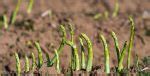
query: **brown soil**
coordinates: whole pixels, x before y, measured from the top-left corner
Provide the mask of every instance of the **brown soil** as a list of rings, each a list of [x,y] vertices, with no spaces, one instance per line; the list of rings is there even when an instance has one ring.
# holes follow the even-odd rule
[[[22,70],[23,68],[24,60],[24,56],[26,53],[29,57],[31,52],[33,52],[37,55],[37,51],[34,46],[29,44],[29,42],[39,41],[44,53],[45,52],[49,52],[51,59],[54,55],[54,53],[52,48],[58,48],[60,43],[59,29],[58,29],[60,24],[63,23],[70,22],[74,25],[75,29],[75,33],[76,43],[79,44],[78,40],[78,36],[82,33],[86,33],[93,43],[94,58],[93,62],[93,66],[100,65],[103,67],[104,56],[103,53],[103,47],[99,40],[98,39],[98,31],[102,32],[109,43],[110,52],[111,60],[110,58],[111,63],[111,67],[113,67],[117,64],[116,57],[113,40],[110,34],[110,31],[114,31],[116,33],[119,40],[119,45],[123,45],[124,41],[128,41],[129,39],[130,31],[130,27],[128,19],[128,15],[133,15],[135,22],[136,33],[134,43],[134,47],[132,51],[132,61],[136,54],[138,55],[140,59],[146,56],[150,56],[150,47],[149,49],[150,42],[150,1],[148,0],[122,0],[118,3],[120,3],[120,9],[119,14],[117,17],[100,20],[94,20],[92,14],[98,13],[102,13],[107,10],[110,12],[110,17],[114,6],[114,0],[109,0],[106,4],[103,2],[108,0],[36,0],[31,14],[29,16],[26,12],[26,8],[28,3],[28,0],[23,0],[21,7],[17,16],[16,24],[14,25],[10,25],[8,30],[5,30],[3,27],[0,31],[0,72],[13,71],[15,71],[15,59],[13,54],[17,51],[19,54],[21,60],[22,66]],[[8,17],[10,17],[12,11],[14,10],[17,0],[0,0],[0,14],[2,14],[6,12]],[[66,45],[61,54],[60,53],[61,62],[61,66],[65,69],[67,69],[69,64],[70,54],[71,49],[67,46]],[[48,70],[49,72],[54,71],[53,73],[56,73],[55,69],[53,68],[55,67],[50,68],[42,67],[41,71],[46,71]],[[44,16],[40,16],[45,12],[49,10],[52,11],[52,15],[49,17],[48,15]],[[147,16],[143,16],[145,11],[149,13]]]

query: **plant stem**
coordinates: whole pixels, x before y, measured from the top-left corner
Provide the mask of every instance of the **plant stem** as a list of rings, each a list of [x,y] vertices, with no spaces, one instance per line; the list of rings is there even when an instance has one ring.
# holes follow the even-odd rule
[[[86,42],[87,43],[88,51],[88,56],[87,65],[86,69],[88,72],[92,70],[92,67],[93,57],[92,44],[90,40],[87,36],[87,35],[82,33],[81,36]]]
[[[127,59],[128,70],[130,67],[130,63],[131,59],[130,61],[131,57],[131,51],[133,44],[134,37],[135,31],[135,26],[134,28],[135,25],[132,17],[130,16],[129,15],[130,26],[131,24],[131,28],[130,31],[131,29],[130,34],[130,39],[128,49],[128,61]]]
[[[119,4],[118,0],[115,0],[115,6],[112,17],[116,17],[118,15],[119,9]]]
[[[72,52],[73,61],[72,61],[74,65],[75,63],[75,70],[79,70],[80,69],[79,58],[79,57],[76,45],[71,42],[66,40],[66,44],[70,46],[72,50]]]
[[[30,0],[29,3],[27,11],[27,13],[31,13],[31,11],[33,6],[34,0]]]
[[[113,38],[115,45],[117,56],[118,64],[120,60],[119,61],[120,55],[120,51],[118,41],[116,34],[112,31],[111,34]]]
[[[35,57],[33,52],[32,54],[31,52],[32,58],[32,66],[31,70],[34,71],[36,63]]]
[[[4,24],[4,28],[7,29],[8,29],[8,23],[6,22],[8,22],[6,14],[3,15]]]
[[[109,58],[109,52],[107,44],[105,39],[103,35],[100,35],[100,38],[103,44],[104,48],[104,52],[105,64],[105,71],[107,74],[110,73]]]
[[[21,76],[21,69],[19,57],[17,53],[15,53],[16,65],[17,76]]]
[[[35,45],[38,51],[38,68],[41,68],[43,63],[43,60],[42,51],[40,47],[40,44],[37,42],[35,42]]]
[[[19,10],[19,8],[21,4],[22,0],[18,0],[17,6],[16,7],[11,16],[10,20],[10,24],[14,24],[15,20],[16,22],[16,17]]]
[[[118,66],[118,70],[120,73],[123,68],[123,65],[122,65],[124,58],[127,46],[127,40],[124,44],[120,57]]]
[[[25,56],[25,71],[26,73],[29,72],[29,66],[30,68],[29,64],[29,60],[27,56]]]
[[[80,37],[79,39],[81,48],[81,68],[84,69],[86,68],[85,61],[85,56],[84,51],[85,51],[83,43],[83,41]]]
[[[60,70],[60,65],[59,56],[57,50],[55,48],[54,52],[55,50],[56,60],[56,68],[58,73],[62,72]]]
[[[60,53],[64,47],[65,45],[66,37],[66,33],[65,29],[63,25],[60,25],[60,30],[61,30],[63,35],[62,38],[61,43],[58,49],[57,48],[58,54],[60,54]],[[56,60],[56,54],[52,59],[49,65],[50,66],[52,66]]]

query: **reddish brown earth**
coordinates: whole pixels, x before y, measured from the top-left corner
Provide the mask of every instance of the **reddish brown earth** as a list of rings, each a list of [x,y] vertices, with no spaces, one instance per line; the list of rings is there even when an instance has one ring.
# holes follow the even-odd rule
[[[70,22],[74,25],[75,29],[75,40],[78,45],[79,43],[78,36],[82,33],[86,33],[93,43],[93,49],[94,55],[93,66],[97,65],[101,65],[103,69],[103,62],[104,60],[103,49],[102,45],[98,38],[98,31],[102,32],[109,43],[110,52],[111,60],[110,58],[111,63],[111,67],[113,67],[117,64],[116,57],[113,40],[110,34],[111,31],[114,31],[116,33],[119,40],[119,45],[123,45],[124,41],[128,41],[129,39],[130,31],[130,27],[128,19],[128,15],[133,15],[135,22],[136,33],[135,35],[134,46],[132,50],[132,61],[135,57],[136,53],[139,57],[141,59],[146,56],[150,56],[150,1],[148,0],[122,0],[118,3],[120,3],[120,7],[119,14],[117,17],[113,18],[111,17],[107,19],[98,20],[94,20],[92,14],[98,13],[102,13],[107,10],[110,12],[110,17],[114,6],[114,0],[108,0],[107,7],[106,6],[103,2],[105,0],[35,0],[34,6],[31,14],[29,16],[26,12],[26,8],[28,3],[28,0],[23,0],[23,1],[18,14],[17,16],[16,25],[10,25],[8,30],[5,30],[3,27],[0,31],[0,72],[13,71],[15,71],[15,63],[14,52],[18,51],[21,61],[21,63],[24,64],[24,56],[26,53],[29,57],[31,52],[33,52],[37,55],[37,51],[33,45],[27,44],[30,42],[39,41],[44,53],[45,52],[49,52],[51,59],[54,55],[53,49],[51,48],[58,48],[60,43],[60,39],[59,26],[62,23]],[[8,17],[10,17],[11,13],[14,9],[17,2],[17,0],[0,0],[0,14],[2,14],[6,12]],[[65,69],[67,69],[69,64],[70,56],[70,48],[66,45],[61,54],[60,53],[61,62],[61,66]],[[52,11],[52,15],[49,17],[48,15],[43,17],[41,15],[48,10]],[[54,67],[50,68],[42,67],[41,71],[55,71]],[[145,16],[144,12],[148,12],[149,14]],[[31,29],[29,24],[33,24],[32,29]],[[22,64],[22,68],[23,70],[23,66]],[[57,72],[52,72],[55,73]]]

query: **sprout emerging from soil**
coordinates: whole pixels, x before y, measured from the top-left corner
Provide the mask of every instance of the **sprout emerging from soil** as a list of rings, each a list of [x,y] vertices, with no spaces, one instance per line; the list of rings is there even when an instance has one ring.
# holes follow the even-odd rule
[[[85,56],[84,51],[85,51],[82,38],[79,38],[81,49],[81,69],[86,69],[85,60]]]
[[[38,51],[38,65],[37,63],[38,68],[41,68],[43,63],[43,61],[42,50],[41,51],[40,44],[37,42],[35,42],[35,45]]]
[[[105,71],[108,75],[110,72],[109,59],[109,53],[108,46],[106,40],[103,35],[100,35],[100,38],[103,44],[104,48],[104,53],[105,63],[104,61],[105,65]]]
[[[66,32],[64,26],[62,25],[60,25],[60,29],[62,33],[62,38],[61,43],[58,49],[57,48],[58,54],[60,54],[60,53],[64,47],[65,45],[66,36]],[[56,60],[56,54],[52,59],[49,65],[47,66],[52,66]]]
[[[71,47],[72,53],[71,60],[72,58],[71,62],[71,66],[73,70],[79,70],[80,68],[79,59],[78,50],[75,43],[74,44],[73,34],[74,36],[74,31],[72,26],[71,23],[69,28],[70,30],[71,40],[66,40],[68,39],[65,40],[65,44],[69,45]]]
[[[21,76],[21,69],[19,57],[17,53],[15,53],[16,64],[16,68],[17,76]]]
[[[103,44],[104,48],[104,54],[105,62],[104,60],[105,66],[105,71],[108,75],[110,73],[110,69],[109,58],[109,53],[108,46],[106,40],[103,35],[100,35],[100,38]]]
[[[32,61],[32,63],[31,70],[34,71],[36,64],[36,62],[35,58],[34,53],[31,53]]]
[[[131,24],[130,35],[130,39],[128,47],[128,61],[127,59],[128,70],[130,67],[131,55],[131,51],[133,44],[134,37],[135,33],[135,26],[134,28],[135,25],[132,17],[130,16],[129,15],[130,26]]]
[[[111,34],[114,40],[116,52],[117,54],[118,63],[119,61],[120,55],[120,51],[118,41],[116,34],[113,32],[111,32]]]
[[[59,56],[57,50],[55,48],[54,52],[55,50],[56,60],[56,69],[58,73],[62,72],[60,70],[60,65]]]
[[[114,40],[116,50],[118,62],[118,67],[117,71],[120,72],[121,72],[122,68],[123,70],[123,65],[122,65],[124,58],[127,46],[127,41],[125,41],[124,45],[122,50],[120,51],[117,37],[115,33],[113,32],[111,32],[111,34]]]
[[[122,51],[119,58],[118,71],[118,72],[122,72],[121,71],[123,68],[123,64],[122,66],[124,58],[127,46],[127,41],[125,41]]]
[[[29,60],[27,56],[25,56],[25,71],[26,73],[29,72],[29,66],[30,68],[29,64]]]
[[[88,50],[88,58],[87,62],[86,71],[89,71],[87,72],[91,71],[92,67],[93,57],[92,44],[92,43],[86,34],[82,33],[81,35],[81,39],[82,38],[86,41]]]

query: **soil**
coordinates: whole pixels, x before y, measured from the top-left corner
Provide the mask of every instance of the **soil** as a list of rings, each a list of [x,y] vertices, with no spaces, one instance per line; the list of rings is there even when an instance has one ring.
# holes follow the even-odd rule
[[[121,48],[124,42],[129,40],[130,31],[130,27],[128,17],[128,15],[133,15],[135,22],[135,27],[136,31],[133,49],[132,50],[132,64],[136,55],[136,53],[139,57],[141,59],[147,56],[150,56],[150,20],[150,0],[119,0],[120,7],[119,14],[117,17],[111,17],[112,12],[114,8],[114,4],[115,0],[35,0],[35,2],[31,14],[27,14],[26,9],[27,11],[27,8],[28,0],[21,0],[23,1],[20,7],[19,12],[17,15],[16,23],[13,25],[9,25],[8,31],[1,27],[0,34],[0,72],[6,72],[15,71],[15,61],[14,52],[18,51],[23,70],[24,68],[24,56],[25,54],[29,56],[30,58],[30,53],[33,52],[37,57],[37,51],[33,45],[34,40],[35,41],[39,41],[42,49],[43,49],[43,53],[48,52],[51,58],[55,55],[54,54],[53,48],[58,48],[61,41],[60,33],[59,28],[60,24],[65,24],[68,22],[72,23],[75,29],[75,40],[78,46],[79,42],[78,37],[80,33],[84,33],[88,35],[88,36],[91,40],[93,44],[93,49],[94,55],[93,66],[102,66],[99,68],[104,69],[103,64],[104,58],[103,51],[103,47],[98,37],[98,32],[102,32],[105,37],[107,40],[110,50],[110,61],[111,67],[113,67],[117,65],[117,61],[113,40],[110,34],[111,30],[115,32],[117,36],[119,41],[120,47]],[[0,12],[1,16],[4,12],[6,13],[8,18],[10,18],[10,16],[15,7],[17,0],[0,0]],[[70,47],[66,46],[65,47],[60,55],[61,65],[62,68],[66,71],[69,65],[70,54],[71,52]],[[93,19],[94,14],[99,13],[103,13],[107,10],[109,13],[109,18],[107,19],[102,18],[97,20]],[[56,72],[55,67],[48,68],[44,67],[45,65],[41,68],[41,71],[45,72],[47,71],[51,72],[55,74]],[[52,12],[52,14],[50,15],[46,14],[47,12],[48,11]],[[45,62],[46,60],[44,56]],[[124,62],[125,64],[126,66],[126,62]]]

